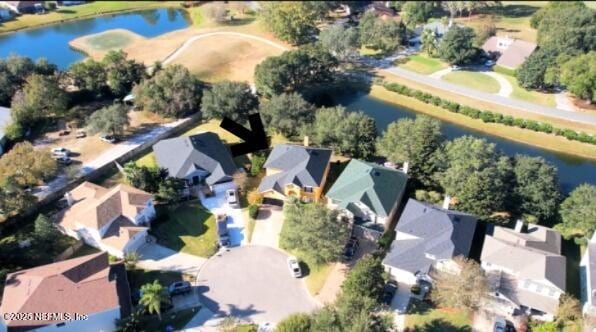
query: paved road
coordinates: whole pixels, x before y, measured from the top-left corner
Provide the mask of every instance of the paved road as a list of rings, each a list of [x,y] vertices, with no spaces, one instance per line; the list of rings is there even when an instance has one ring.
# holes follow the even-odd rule
[[[136,265],[144,269],[151,270],[177,271],[190,274],[196,274],[207,259],[193,255],[176,251],[154,243],[145,244],[139,248],[138,253],[140,257],[139,261]]]
[[[228,216],[227,221],[227,225],[230,237],[230,242],[232,247],[241,245],[247,243],[247,240],[244,233],[245,225],[244,215],[241,209],[237,208],[231,208],[226,201],[226,190],[231,189],[235,189],[236,186],[233,181],[226,183],[215,185],[214,191],[215,195],[207,198],[200,192],[201,204],[209,210],[212,214],[216,215],[222,213],[226,214]]]
[[[259,209],[259,213],[256,219],[251,241],[251,244],[267,246],[274,248],[278,248],[279,236],[284,221],[282,208],[274,206],[268,207],[263,206]]]
[[[221,251],[206,262],[200,270],[197,283],[202,303],[216,315],[230,315],[257,323],[268,322],[276,322],[293,313],[311,311],[318,306],[308,293],[303,280],[291,277],[286,260],[288,256],[282,252],[268,247],[248,245],[234,248],[227,251]]]
[[[133,136],[129,139],[116,144],[111,148],[107,150],[93,160],[83,164],[79,172],[78,176],[82,176],[88,174],[101,167],[112,162],[123,155],[141,145],[145,142],[175,127],[190,119],[182,119],[177,121],[157,126],[149,131],[139,134]],[[49,194],[66,186],[68,182],[67,175],[61,174],[43,186],[35,188],[33,193],[40,200],[44,198]]]
[[[519,110],[521,116],[524,113],[531,113],[570,121],[592,125],[596,125],[596,115],[577,112],[573,113],[566,111],[512,99],[494,94],[486,93],[449,83],[444,81],[396,67],[382,69],[392,74],[430,86],[476,99],[508,107]]]

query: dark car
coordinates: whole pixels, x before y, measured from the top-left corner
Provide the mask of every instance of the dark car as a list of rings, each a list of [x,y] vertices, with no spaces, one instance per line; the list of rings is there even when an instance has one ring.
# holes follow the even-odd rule
[[[351,260],[356,253],[358,249],[359,245],[358,239],[356,237],[352,236],[348,241],[345,246],[343,256],[344,260],[348,261]]]
[[[393,298],[398,288],[398,285],[396,281],[390,280],[384,285],[383,294],[382,302],[388,306],[390,306]]]
[[[178,281],[180,282],[175,282],[169,285],[168,290],[170,296],[174,296],[180,294],[185,294],[191,292],[192,288],[190,282],[186,281]]]
[[[229,232],[227,226],[227,215],[223,214],[218,214],[217,217],[217,226],[218,242],[219,246],[224,247],[229,247],[230,245],[230,241]]]

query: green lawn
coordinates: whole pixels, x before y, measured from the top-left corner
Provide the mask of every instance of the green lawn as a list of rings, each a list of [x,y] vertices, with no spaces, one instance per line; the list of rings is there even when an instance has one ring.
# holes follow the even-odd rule
[[[215,253],[217,249],[216,243],[217,239],[215,220],[214,216],[197,202],[188,202],[175,207],[157,207],[160,209],[167,209],[160,212],[164,217],[157,220],[153,225],[152,232],[158,239],[158,243],[175,250],[202,257],[209,257]]]
[[[519,85],[516,78],[511,76],[503,75],[502,76],[509,81],[513,88],[513,93],[509,96],[512,98],[521,100],[533,103],[551,107],[555,107],[556,103],[555,98],[553,94],[548,94],[535,91],[526,90]]]
[[[155,157],[155,152],[151,152],[147,154],[136,160],[136,165],[140,167],[145,166],[151,168],[157,167],[157,163]]]
[[[104,50],[121,49],[127,46],[133,41],[135,37],[130,32],[118,31],[106,31],[106,32],[98,34],[89,38],[87,42],[93,49],[100,50]]]
[[[411,305],[405,318],[405,328],[414,331],[437,332],[467,332],[471,331],[471,321],[467,315],[461,312],[450,309],[438,309],[429,307],[426,303],[413,300]]]
[[[399,67],[422,74],[428,75],[445,68],[448,66],[446,63],[441,61],[440,59],[432,58],[424,54],[416,54],[418,55],[413,55],[408,58],[408,61],[398,66]]]
[[[443,80],[456,84],[464,86],[481,91],[489,93],[498,93],[500,89],[500,85],[497,80],[487,75],[480,73],[476,72],[464,71],[456,71],[447,74],[442,77]]]
[[[128,279],[131,290],[138,289],[145,284],[154,282],[154,280],[158,280],[164,287],[168,287],[171,283],[183,280],[183,276],[180,272],[170,271],[144,270],[140,269],[128,270],[127,273]]]
[[[43,25],[51,24],[69,20],[73,20],[77,19],[115,12],[157,8],[168,7],[180,7],[180,2],[154,1],[96,1],[88,3],[55,10],[43,15],[29,14],[21,15],[10,21],[4,22],[0,25],[0,33]]]

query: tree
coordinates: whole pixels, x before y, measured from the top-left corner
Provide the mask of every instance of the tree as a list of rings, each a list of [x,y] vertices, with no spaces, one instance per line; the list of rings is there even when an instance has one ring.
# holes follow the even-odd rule
[[[142,330],[142,316],[144,312],[144,308],[139,308],[141,309],[133,310],[129,316],[124,318],[118,319],[116,321],[116,332],[134,332]]]
[[[173,204],[181,201],[184,196],[184,192],[185,186],[183,180],[175,178],[170,177],[160,182],[158,188],[156,195],[156,199],[161,202],[168,204]]]
[[[495,36],[497,31],[497,28],[494,22],[491,20],[491,21],[478,27],[477,32],[477,34],[475,42],[478,47],[482,46],[486,40],[493,36]]]
[[[360,38],[361,44],[376,50],[380,50],[384,52],[390,52],[397,49],[405,35],[405,27],[393,20],[384,20],[376,17],[374,13],[369,11],[364,14],[360,24]]]
[[[69,75],[73,81],[73,84],[80,89],[92,92],[98,96],[104,93],[107,86],[107,76],[103,64],[92,59],[88,59],[86,60],[72,64],[69,69]]]
[[[139,83],[145,76],[145,71],[146,69],[144,65],[133,60],[127,60],[127,55],[123,50],[115,51],[111,50],[103,57],[102,64],[106,73],[107,84],[113,94],[120,97],[124,96],[130,93],[133,85]]]
[[[326,305],[313,313],[311,317],[310,327],[311,331],[341,332],[342,328],[340,318],[335,308],[331,305]]]
[[[347,224],[338,220],[336,212],[332,211],[321,205],[317,204],[303,204],[295,200],[284,204],[284,226],[280,235],[280,246],[287,250],[298,250],[305,253],[315,264],[320,264],[332,261],[337,260],[341,254],[349,232]]]
[[[421,24],[426,23],[432,12],[433,8],[432,2],[428,1],[407,1],[402,8],[402,12],[403,18],[407,26],[412,27],[416,26],[417,24]]]
[[[39,244],[44,248],[49,249],[52,245],[58,236],[58,230],[54,226],[52,222],[48,217],[43,214],[39,214],[34,223],[34,235],[35,241]]]
[[[488,294],[488,283],[484,271],[477,262],[461,257],[456,257],[455,262],[458,266],[458,271],[445,271],[437,270],[436,275],[432,277],[435,281],[435,285],[431,294],[432,300],[442,307],[449,307],[469,312],[475,311],[479,307],[481,300]]]
[[[357,57],[359,53],[360,43],[359,31],[354,27],[346,28],[342,25],[332,25],[324,30],[323,29],[319,35],[319,41],[323,48],[341,61],[344,62],[351,60]]]
[[[533,332],[559,332],[560,330],[555,322],[542,322],[533,326],[531,330]]]
[[[276,325],[275,332],[303,332],[311,330],[311,318],[308,314],[302,313],[296,313],[289,316],[285,318]]]
[[[443,138],[440,127],[440,123],[436,120],[426,116],[417,116],[415,120],[409,119],[400,119],[399,121],[391,123],[383,134],[377,141],[376,147],[378,154],[395,163],[402,162],[408,162],[409,168],[408,173],[412,176],[428,186],[434,183],[432,176],[435,171],[433,160],[433,156],[435,152],[441,145]]]
[[[591,51],[591,52],[571,58],[571,59],[562,65],[560,72],[560,82],[565,85],[568,90],[576,96],[586,100],[589,105],[596,100],[596,51]]]
[[[531,157],[524,155],[516,155],[514,159],[513,172],[514,177],[513,196],[513,207],[520,215],[529,215],[539,220],[547,221],[555,216],[560,197],[559,188],[557,177],[557,169],[540,157]]]
[[[577,237],[579,242],[584,242],[590,239],[596,227],[596,201],[596,186],[585,183],[575,188],[563,202],[560,207],[560,214],[562,219],[562,223],[556,225],[555,228],[560,231],[563,236],[567,239]]]
[[[27,78],[32,74],[37,74],[46,76],[53,75],[57,70],[56,66],[47,62],[45,59],[41,58],[35,63],[29,58],[16,55],[10,55],[5,59],[0,59],[0,105],[8,106],[12,97],[17,90],[21,89]]]
[[[37,74],[32,74],[27,78],[22,90],[17,92],[13,97],[11,105],[11,115],[14,122],[18,123],[24,128],[29,128],[46,118],[63,115],[67,107],[67,95],[59,86],[56,78]]]
[[[219,3],[215,3],[206,5],[204,8],[205,15],[211,20],[217,22],[223,22],[227,20],[228,16],[228,11],[223,3]]]
[[[338,63],[337,59],[327,52],[319,47],[303,47],[298,49],[284,52],[279,56],[269,57],[255,67],[255,85],[258,93],[267,97],[271,97],[286,92],[302,92],[320,84],[324,84],[333,80]]]
[[[0,213],[1,219],[16,215],[25,211],[32,207],[37,202],[37,198],[23,189],[14,181],[13,177],[3,177],[0,186]]]
[[[308,126],[305,130],[314,143],[320,146],[328,146],[333,148],[337,153],[342,154],[356,158],[362,158],[366,159],[374,153],[376,134],[376,128],[375,121],[370,117],[361,112],[346,112],[345,107],[333,107],[331,108],[322,108],[317,111],[315,115],[315,119],[312,125]]]
[[[35,149],[31,143],[27,142],[16,143],[16,145],[0,158],[0,179],[6,179],[10,178],[13,184],[23,188],[40,184],[45,180],[56,174],[58,169],[56,161],[51,155],[49,151],[44,149]]]
[[[315,23],[326,16],[328,8],[326,3],[313,1],[289,1],[287,2],[265,2],[261,4],[260,17],[268,29],[276,35],[280,39],[296,45],[306,43],[314,37],[318,31]]]
[[[382,297],[385,280],[383,277],[384,269],[380,258],[369,255],[367,255],[357,261],[353,268],[349,272],[341,287],[342,295],[352,295],[362,297],[368,297],[378,301]]]
[[[556,62],[557,56],[555,50],[547,48],[540,48],[531,54],[517,70],[516,76],[520,85],[527,89],[543,89],[551,87],[553,85],[548,83],[545,77],[547,70],[553,66]]]
[[[213,84],[211,89],[205,91],[201,103],[201,109],[203,116],[209,119],[215,118],[220,119],[227,117],[238,122],[244,122],[248,120],[248,115],[258,104],[258,99],[251,91],[250,86],[244,82],[236,82],[226,80]]]
[[[457,199],[457,209],[472,213],[482,217],[489,217],[492,213],[503,210],[509,192],[511,165],[509,159],[500,152],[493,143],[489,143],[484,139],[480,139],[469,136],[463,136],[447,143],[438,157],[438,165],[441,170],[436,175],[437,180],[445,190],[446,194]]]
[[[142,295],[139,301],[139,303],[147,309],[149,313],[156,313],[161,321],[161,302],[167,302],[168,300],[165,293],[165,289],[157,279],[152,283],[147,283],[141,287],[141,291]]]
[[[426,52],[429,56],[433,56],[436,55],[437,51],[437,39],[435,33],[430,29],[424,29],[421,35],[421,49]]]
[[[160,184],[168,177],[168,171],[164,168],[155,167],[139,166],[133,161],[132,161],[125,164],[123,172],[124,172],[124,176],[127,182],[134,187],[147,192],[154,193],[158,191]]]
[[[200,82],[183,66],[179,65],[171,65],[159,71],[150,79],[144,80],[134,88],[133,93],[135,96],[135,105],[147,111],[162,115],[166,117],[181,118],[190,114],[197,112],[200,104],[201,96]]]
[[[557,309],[556,318],[556,322],[559,327],[563,327],[567,324],[571,322],[576,322],[582,319],[582,306],[578,299],[577,299],[570,294],[563,294],[559,300],[559,305]]]
[[[103,108],[93,113],[89,118],[87,123],[87,127],[90,134],[95,134],[99,133],[103,134],[122,135],[126,127],[130,124],[130,120],[128,116],[128,111],[123,104],[115,104],[104,108]]]
[[[300,128],[303,124],[307,124],[312,122],[314,118],[315,112],[314,106],[304,100],[300,94],[294,92],[292,93],[285,93],[273,96],[270,100],[261,104],[259,110],[261,116],[266,127],[273,132],[278,132],[282,134],[286,137],[291,138],[298,136]]]
[[[134,270],[140,258],[139,254],[135,251],[130,251],[125,253],[123,258],[125,267],[128,270]]]
[[[474,47],[475,34],[473,28],[459,26],[455,25],[445,33],[439,46],[438,51],[440,58],[452,64],[456,64],[458,65],[471,63],[476,56],[478,52],[477,48]]]
[[[250,160],[251,162],[250,174],[253,176],[257,176],[258,175],[262,172],[263,166],[266,161],[267,157],[266,155],[262,153],[256,152],[257,153],[253,153]]]

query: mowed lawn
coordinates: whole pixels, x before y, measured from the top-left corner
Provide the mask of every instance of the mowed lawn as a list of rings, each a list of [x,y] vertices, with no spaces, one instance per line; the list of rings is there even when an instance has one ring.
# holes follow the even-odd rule
[[[446,63],[438,59],[432,58],[426,55],[422,54],[416,54],[418,55],[413,55],[408,58],[408,61],[398,66],[399,67],[422,74],[428,75],[445,68],[448,66]]]
[[[405,328],[414,331],[437,332],[464,332],[471,331],[471,321],[468,315],[460,311],[452,309],[446,309],[432,308],[423,302],[413,301],[405,318]]]
[[[555,107],[556,103],[555,98],[553,94],[542,93],[537,91],[533,91],[527,90],[520,86],[519,85],[516,78],[511,76],[505,75],[501,75],[509,81],[513,88],[513,91],[510,96],[512,98],[521,100],[550,107]]]
[[[158,243],[174,250],[202,257],[209,257],[215,253],[217,249],[216,243],[217,235],[214,216],[198,202],[183,203],[180,206],[158,207],[166,211],[160,211],[164,217],[153,225],[152,233],[158,238]]]
[[[498,93],[500,89],[500,85],[497,80],[487,75],[480,73],[476,72],[464,71],[456,71],[447,74],[442,77],[442,79],[451,83],[464,86],[484,92],[491,93]]]

